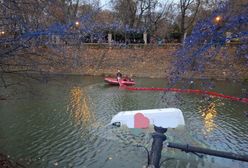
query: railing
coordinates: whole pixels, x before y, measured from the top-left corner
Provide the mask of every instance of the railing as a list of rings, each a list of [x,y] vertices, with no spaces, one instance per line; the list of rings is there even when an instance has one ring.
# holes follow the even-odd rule
[[[78,48],[84,47],[94,49],[147,49],[151,48],[176,49],[181,47],[183,45],[180,43],[170,43],[156,44],[152,43],[144,44],[143,43],[135,44],[131,43],[131,44],[120,43],[116,43],[114,42],[110,44],[108,43],[84,43],[76,41],[74,42],[69,42],[65,43],[62,41],[61,41],[57,43],[56,42],[52,42],[45,44],[44,43],[44,48],[47,48],[48,45],[55,47],[64,47],[69,46],[80,47]],[[235,42],[230,42],[225,45],[229,47],[234,47],[245,44],[247,45],[247,43]],[[2,43],[2,45],[0,48],[8,48],[12,45],[8,43]],[[42,45],[39,47],[43,47]],[[31,46],[33,45],[31,44],[30,44]],[[35,44],[34,45],[35,47]]]
[[[202,158],[202,154],[210,155],[224,158],[248,162],[248,155],[239,155],[239,154],[222,151],[213,150],[199,147],[182,144],[168,142],[167,147],[178,149],[179,149],[185,152],[190,152]],[[148,163],[148,167],[160,168],[161,163],[160,162],[161,156],[161,152],[163,147],[163,143],[166,139],[166,136],[163,134],[168,130],[165,128],[153,126],[155,131],[152,135],[153,140],[152,145],[151,151],[149,152]]]
[[[154,48],[178,48],[182,45],[179,43],[175,43],[157,44],[133,44],[115,43],[110,44],[108,43],[83,43],[79,44],[71,44],[68,46],[75,46],[77,45],[81,47],[84,47],[96,49],[110,49],[108,48],[117,49],[121,48],[124,49],[137,49]]]

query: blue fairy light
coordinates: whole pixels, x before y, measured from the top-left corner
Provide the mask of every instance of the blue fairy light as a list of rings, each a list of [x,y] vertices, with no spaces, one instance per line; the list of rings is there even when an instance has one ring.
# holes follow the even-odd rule
[[[206,65],[211,63],[216,57],[221,49],[228,47],[228,41],[235,39],[239,40],[239,44],[235,46],[236,48],[237,55],[234,56],[239,57],[245,58],[244,63],[248,63],[247,54],[248,40],[248,33],[247,29],[248,21],[248,6],[243,6],[239,13],[230,14],[230,16],[226,16],[231,9],[228,3],[221,3],[219,7],[210,17],[200,21],[196,24],[190,36],[188,36],[185,40],[183,47],[176,51],[175,56],[176,61],[174,61],[173,65],[173,69],[171,73],[171,82],[175,83],[180,80],[182,75],[190,71],[200,72],[201,73],[205,72]],[[226,35],[227,31],[232,33],[231,37],[227,38]],[[228,52],[222,57],[229,57]],[[180,75],[177,75],[174,77],[175,73]],[[216,22],[213,22],[214,18]],[[241,27],[246,27],[246,29],[244,28]],[[173,77],[175,78],[172,80]],[[232,72],[235,73],[235,71]]]

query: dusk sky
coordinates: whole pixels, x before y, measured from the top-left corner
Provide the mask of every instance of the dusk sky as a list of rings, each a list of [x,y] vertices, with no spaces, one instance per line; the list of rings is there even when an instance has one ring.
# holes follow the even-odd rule
[[[101,7],[102,5],[104,9],[110,9],[111,8],[110,5],[110,1],[112,0],[100,0],[101,4]],[[160,2],[164,3],[166,1],[160,0]],[[174,2],[178,2],[178,0],[174,0]]]
[[[103,5],[103,8],[108,9],[110,8],[110,2],[109,4],[110,0],[100,0],[101,4],[102,7]]]

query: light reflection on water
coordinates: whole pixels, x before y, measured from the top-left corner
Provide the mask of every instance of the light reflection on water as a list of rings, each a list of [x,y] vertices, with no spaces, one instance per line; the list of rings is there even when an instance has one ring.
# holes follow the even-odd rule
[[[70,102],[68,105],[68,110],[75,120],[77,124],[82,124],[85,126],[90,125],[88,124],[96,122],[95,120],[94,113],[92,113],[89,107],[89,101],[87,96],[85,92],[82,88],[78,87],[73,87],[70,91]]]
[[[200,110],[201,113],[202,111],[202,115],[204,119],[204,123],[206,134],[212,131],[216,126],[214,122],[214,118],[216,117],[217,110],[216,112],[216,104],[213,102],[211,102],[209,106],[208,105],[207,109]]]
[[[181,129],[172,130],[168,130],[167,137],[170,142],[186,143],[203,147],[243,154],[248,153],[248,138],[247,134],[248,120],[244,116],[243,112],[248,109],[248,105],[238,102],[234,102],[227,100],[212,98],[206,101],[198,95],[155,92],[145,91],[143,92],[120,90],[116,87],[111,87],[102,83],[102,78],[84,77],[77,77],[73,76],[66,80],[63,78],[58,78],[55,83],[52,82],[45,85],[34,84],[35,91],[39,92],[41,96],[28,95],[26,99],[0,102],[0,152],[8,154],[14,159],[30,167],[85,167],[93,168],[104,167],[108,168],[117,167],[125,168],[134,167],[141,167],[146,164],[146,153],[143,148],[138,148],[134,145],[140,144],[150,148],[151,142],[151,138],[149,133],[138,130],[130,130],[126,128],[114,128],[108,125],[113,115],[121,111],[143,109],[174,107],[181,109],[184,115],[186,123],[186,127]],[[246,163],[213,157],[205,157],[201,160],[194,155],[181,152],[176,150],[164,148],[162,161],[165,157],[174,157],[175,159],[167,162],[162,166],[166,167],[205,167],[248,167]],[[221,91],[227,94],[235,93],[237,97],[242,89],[238,84],[223,85],[221,82],[216,84],[216,91]],[[163,87],[167,84],[161,79],[137,79],[137,86],[156,87]]]

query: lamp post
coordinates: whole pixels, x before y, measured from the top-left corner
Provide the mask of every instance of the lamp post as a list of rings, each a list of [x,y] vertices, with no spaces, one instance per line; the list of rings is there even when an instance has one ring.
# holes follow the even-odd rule
[[[79,21],[75,21],[74,25],[75,24],[74,28],[73,26],[74,32],[74,36],[73,34],[75,40],[76,39],[77,39],[79,43],[77,44],[80,44],[80,33],[81,35],[80,30],[80,22]]]

